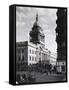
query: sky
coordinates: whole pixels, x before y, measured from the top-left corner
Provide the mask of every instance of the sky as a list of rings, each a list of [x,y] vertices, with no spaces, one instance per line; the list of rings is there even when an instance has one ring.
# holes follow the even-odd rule
[[[17,6],[16,9],[16,42],[27,41],[28,41],[29,37],[29,33],[32,29],[34,23],[36,19],[36,15],[38,11],[38,23],[41,28],[42,28],[45,35],[45,47],[51,51],[52,52],[56,53],[57,51],[56,35],[56,34],[55,30],[57,25],[56,26],[56,22],[57,16],[56,15],[57,9],[49,8],[41,8],[27,7],[21,7]]]

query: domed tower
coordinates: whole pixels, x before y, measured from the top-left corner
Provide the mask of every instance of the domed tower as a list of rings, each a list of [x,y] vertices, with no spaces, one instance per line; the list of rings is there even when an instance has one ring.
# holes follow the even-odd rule
[[[30,31],[30,42],[34,43],[35,44],[40,44],[45,45],[45,36],[42,29],[38,24],[38,12],[36,15],[36,22],[35,20],[34,24],[32,28],[32,31]]]

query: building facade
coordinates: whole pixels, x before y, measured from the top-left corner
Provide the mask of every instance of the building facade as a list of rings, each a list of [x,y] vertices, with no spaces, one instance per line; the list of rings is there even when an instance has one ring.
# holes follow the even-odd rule
[[[25,63],[29,65],[31,64],[35,64],[39,62],[40,61],[41,61],[44,62],[42,61],[50,63],[51,58],[50,57],[50,53],[48,49],[42,49],[41,50],[40,45],[36,45],[27,41],[23,42],[17,42],[16,45],[16,63],[21,63],[19,64],[24,63]]]
[[[19,63],[26,63],[27,65],[34,64],[38,63],[39,61],[50,64],[50,63],[54,62],[53,66],[54,65],[56,64],[56,57],[51,55],[51,52],[47,49],[45,47],[45,36],[43,31],[41,27],[39,26],[38,21],[38,13],[36,16],[36,20],[33,25],[32,29],[29,34],[30,36],[30,40],[29,41],[19,42],[16,43],[16,62]]]
[[[50,64],[52,64],[52,66],[56,66],[57,62],[56,63],[57,55],[58,54],[51,52],[50,53]]]
[[[66,36],[67,30],[67,15],[66,17],[67,13],[67,10],[65,9],[58,9],[57,14],[57,18],[58,16],[56,23],[57,23],[56,34],[57,50],[57,71],[60,72],[65,73],[66,71],[66,62],[67,58],[66,60],[67,56],[65,55],[67,55],[66,48],[67,50],[66,44],[67,46],[67,34]]]

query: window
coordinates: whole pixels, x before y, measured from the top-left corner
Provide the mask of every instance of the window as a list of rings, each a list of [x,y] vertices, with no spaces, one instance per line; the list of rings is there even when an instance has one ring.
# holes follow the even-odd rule
[[[36,54],[36,51],[30,49],[29,52],[31,54]]]
[[[20,48],[18,51],[18,54],[20,54]]]
[[[22,56],[22,61],[24,61],[24,56]]]
[[[31,60],[31,56],[29,56],[29,60]]]
[[[34,57],[32,57],[32,61],[34,61]]]
[[[31,48],[29,51],[31,55]]]
[[[21,60],[19,55],[18,57],[18,61],[20,61]]]
[[[34,50],[32,50],[32,54],[34,54]]]
[[[24,49],[22,49],[22,53],[24,53]]]

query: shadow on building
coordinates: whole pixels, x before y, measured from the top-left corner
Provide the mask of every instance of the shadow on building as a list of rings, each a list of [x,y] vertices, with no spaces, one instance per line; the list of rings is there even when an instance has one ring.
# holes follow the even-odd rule
[[[66,73],[66,69],[67,65],[66,67],[67,63],[66,65],[67,59],[67,9],[63,9],[65,8],[61,9],[61,8],[57,10],[57,19],[56,24],[57,22],[56,35],[57,49],[57,72],[62,73]]]

